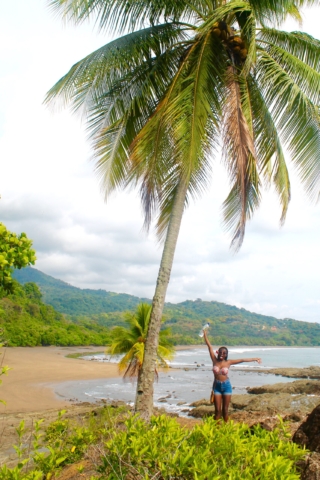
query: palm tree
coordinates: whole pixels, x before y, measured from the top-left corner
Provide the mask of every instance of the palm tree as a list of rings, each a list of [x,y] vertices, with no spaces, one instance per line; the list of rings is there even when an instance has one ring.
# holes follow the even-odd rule
[[[120,372],[124,372],[124,377],[137,377],[142,366],[144,354],[144,348],[150,319],[151,309],[151,304],[142,303],[137,306],[136,312],[132,313],[128,312],[125,316],[125,321],[128,327],[115,327],[112,331],[112,343],[107,349],[106,353],[114,355],[124,354],[119,363],[119,368]],[[161,329],[159,336],[159,343],[157,351],[157,357],[155,374],[157,375],[157,368],[168,368],[167,360],[171,360],[174,356],[174,348],[168,337],[170,336],[170,329]]]
[[[165,240],[145,346],[144,360],[137,387],[136,409],[147,421],[152,413],[154,370],[163,308],[183,212],[191,198],[199,196],[209,183],[212,173],[214,156],[221,145],[223,159],[230,176],[231,190],[223,205],[226,226],[232,231],[232,247],[239,250],[244,237],[246,221],[251,218],[260,202],[262,185],[274,184],[282,207],[281,224],[285,219],[290,199],[290,183],[284,151],[284,146],[310,198],[317,198],[319,193],[320,161],[319,71],[320,57],[320,42],[305,33],[278,30],[289,14],[300,20],[299,8],[305,5],[318,5],[320,1],[288,0],[139,0],[51,0],[51,5],[66,18],[79,22],[94,15],[102,29],[106,28],[127,34],[101,48],[79,62],[48,92],[47,101],[52,103],[61,99],[86,115],[97,161],[97,170],[107,195],[113,190],[133,184],[140,188],[146,228],[155,217],[158,237]]]

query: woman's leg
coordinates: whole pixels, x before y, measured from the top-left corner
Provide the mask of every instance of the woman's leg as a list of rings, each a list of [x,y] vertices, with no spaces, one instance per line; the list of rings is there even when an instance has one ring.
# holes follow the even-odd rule
[[[221,418],[222,414],[222,395],[220,394],[215,393],[214,396],[215,414],[215,420],[219,420]]]
[[[228,420],[228,412],[229,406],[231,399],[231,395],[229,394],[227,395],[222,395],[222,414],[225,422],[229,421]]]

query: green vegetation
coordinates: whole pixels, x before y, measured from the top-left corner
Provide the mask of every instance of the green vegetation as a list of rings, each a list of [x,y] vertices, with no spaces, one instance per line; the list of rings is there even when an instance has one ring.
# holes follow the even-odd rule
[[[218,302],[198,300],[192,301],[188,300],[178,304],[167,303],[164,312],[167,326],[171,329],[171,339],[175,345],[190,345],[204,343],[197,335],[203,324],[209,321],[210,327],[209,334],[215,344],[242,345],[281,345],[318,346],[320,342],[320,324],[298,321],[291,319],[279,319],[250,312],[244,309]],[[44,297],[44,301],[50,304],[57,310],[67,315],[63,317],[78,325],[86,325],[93,329],[102,327],[110,329],[116,326],[125,327],[124,312],[135,310],[141,299],[130,295],[76,288],[41,272],[33,268],[28,267],[14,273],[14,277],[23,283],[32,281],[37,283]],[[75,305],[76,311],[72,311]]]
[[[12,292],[14,284],[12,278],[13,269],[20,269],[31,264],[34,265],[36,259],[35,252],[31,247],[32,245],[32,241],[28,239],[25,233],[18,235],[7,230],[4,224],[0,223],[0,295],[4,293]]]
[[[180,426],[177,420],[164,415],[152,417],[149,425],[123,408],[115,409],[107,406],[103,408],[96,408],[92,414],[77,421],[65,418],[65,411],[59,413],[58,419],[41,432],[41,421],[37,422],[30,438],[30,432],[26,432],[23,421],[17,431],[19,444],[15,447],[18,458],[17,467],[9,468],[5,466],[0,468],[0,480],[38,480],[56,478],[64,467],[74,464],[79,473],[79,478],[107,480],[157,479],[166,480],[217,480],[222,478],[236,480],[250,479],[269,480],[298,480],[299,476],[295,463],[307,453],[289,441],[290,435],[282,421],[272,433],[258,426],[251,428],[244,424],[224,423],[218,424],[210,417],[190,430]],[[24,441],[28,434],[28,442]]]
[[[112,331],[112,343],[107,349],[107,353],[113,355],[124,354],[119,363],[119,367],[120,371],[125,371],[124,376],[134,377],[138,375],[142,365],[144,353],[145,342],[150,319],[151,309],[151,305],[143,303],[138,305],[137,310],[133,313],[128,312],[124,317],[126,323],[126,327],[117,326]],[[168,367],[166,360],[172,360],[174,356],[174,348],[169,338],[171,334],[170,329],[161,329],[159,336],[159,343],[157,351],[156,368],[160,367],[164,368]]]
[[[3,340],[8,346],[67,345],[105,345],[110,342],[110,332],[108,328],[97,324],[90,320],[73,322],[60,313],[55,310],[52,306],[42,303],[41,298],[41,293],[37,285],[33,283],[27,283],[22,287],[18,282],[14,282],[14,292],[4,297],[0,298],[0,326]]]
[[[16,270],[13,275],[16,280],[23,284],[30,282],[36,283],[40,288],[45,302],[51,305],[57,310],[63,313],[75,316],[84,315],[90,315],[108,312],[122,312],[126,310],[134,310],[138,304],[144,301],[150,302],[148,299],[140,298],[131,295],[114,293],[103,290],[80,289],[62,281],[45,274],[34,268],[28,267],[22,270]]]

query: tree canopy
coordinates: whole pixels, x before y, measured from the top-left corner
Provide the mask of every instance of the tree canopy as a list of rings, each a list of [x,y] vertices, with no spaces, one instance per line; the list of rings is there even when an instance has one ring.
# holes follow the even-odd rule
[[[6,293],[12,291],[13,287],[12,273],[14,269],[20,269],[29,265],[34,265],[36,260],[35,250],[31,248],[32,244],[32,240],[28,239],[26,234],[22,233],[19,235],[8,230],[3,223],[0,223],[0,292]]]

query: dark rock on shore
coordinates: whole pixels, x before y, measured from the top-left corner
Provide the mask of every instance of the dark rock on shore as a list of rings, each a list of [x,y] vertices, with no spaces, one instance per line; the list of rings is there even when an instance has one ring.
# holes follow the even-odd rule
[[[297,380],[292,382],[286,383],[279,383],[270,385],[266,385],[257,387],[247,388],[247,392],[251,394],[278,393],[302,394],[313,395],[319,395],[319,404],[320,402],[320,381],[314,380]]]
[[[189,406],[191,407],[208,406],[213,406],[208,399],[203,399],[196,401],[190,404]]]
[[[283,368],[263,370],[263,373],[268,373],[286,377],[295,378],[301,378],[320,379],[320,367],[316,366],[309,366],[311,367],[301,368]]]
[[[298,415],[300,419],[303,417],[315,408],[320,402],[320,397],[316,396],[309,396],[301,394],[296,395],[292,395],[288,393],[278,393],[274,394],[270,393],[263,393],[265,394],[253,395],[244,394],[242,395],[233,395],[230,406],[230,412],[231,416],[236,412],[242,411],[249,412],[261,412],[262,415],[267,416],[273,416],[278,414],[287,415]],[[206,398],[190,405],[195,407],[189,412],[189,416],[193,416],[199,418],[214,414],[214,406],[210,404]]]

